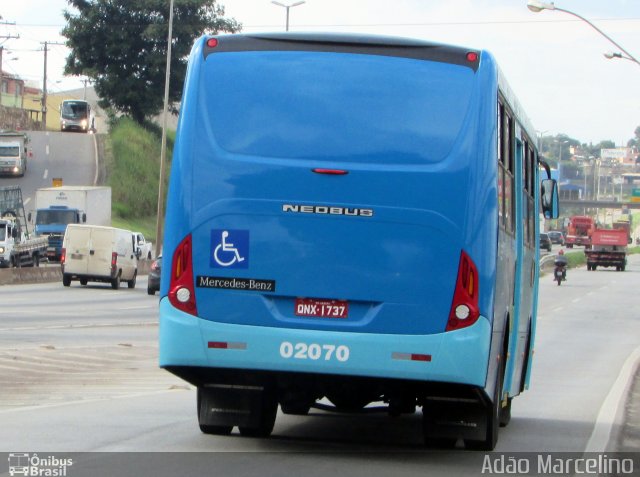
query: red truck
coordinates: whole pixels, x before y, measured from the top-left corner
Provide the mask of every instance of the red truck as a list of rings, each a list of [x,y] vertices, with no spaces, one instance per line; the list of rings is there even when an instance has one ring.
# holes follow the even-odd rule
[[[585,254],[587,258],[587,269],[590,271],[596,270],[597,266],[609,267],[615,266],[617,271],[624,271],[626,267],[627,237],[627,232],[623,229],[594,229],[591,239],[591,250],[585,250]]]
[[[567,228],[567,232],[565,240],[565,243],[568,248],[572,248],[575,245],[581,245],[587,248],[591,245],[591,238],[592,234],[595,229],[595,222],[593,218],[588,216],[572,216],[569,220],[569,224]]]

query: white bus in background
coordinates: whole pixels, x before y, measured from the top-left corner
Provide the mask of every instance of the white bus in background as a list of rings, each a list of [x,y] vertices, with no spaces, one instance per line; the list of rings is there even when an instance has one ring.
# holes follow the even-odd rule
[[[62,101],[60,109],[60,127],[61,131],[74,130],[85,132],[95,132],[95,116],[89,103],[85,100],[70,99]]]

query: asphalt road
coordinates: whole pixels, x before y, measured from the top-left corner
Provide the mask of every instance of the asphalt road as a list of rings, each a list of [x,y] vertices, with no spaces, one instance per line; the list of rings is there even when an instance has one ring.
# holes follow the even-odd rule
[[[62,178],[64,185],[93,185],[96,174],[95,135],[67,132],[33,132],[27,132],[31,140],[30,145],[34,156],[28,159],[28,168],[24,177],[20,178],[0,177],[0,186],[17,185],[21,186],[26,212],[34,208],[35,191],[39,188],[46,187],[52,187],[52,178]]]
[[[195,413],[195,389],[157,367],[157,299],[147,295],[145,277],[140,278],[136,289],[114,291],[107,285],[61,287],[60,283],[1,287],[3,309],[0,325],[0,451],[97,452],[160,452],[158,459],[142,459],[151,470],[127,473],[136,461],[100,455],[94,461],[118,475],[159,475],[177,463],[184,465],[182,454],[164,454],[174,452],[221,453],[214,463],[204,454],[188,462],[195,466],[233,466],[233,475],[324,475],[329,472],[344,475],[480,475],[483,454],[460,450],[450,453],[426,452],[421,445],[420,414],[394,419],[379,414],[347,416],[315,411],[308,417],[279,415],[271,439],[208,436],[199,433]],[[619,376],[634,353],[638,353],[640,321],[634,313],[640,281],[640,257],[632,255],[627,272],[570,270],[567,282],[558,287],[549,275],[541,278],[540,309],[531,389],[514,401],[512,423],[501,431],[497,452],[575,452],[608,450],[610,430],[615,432],[626,376]]]

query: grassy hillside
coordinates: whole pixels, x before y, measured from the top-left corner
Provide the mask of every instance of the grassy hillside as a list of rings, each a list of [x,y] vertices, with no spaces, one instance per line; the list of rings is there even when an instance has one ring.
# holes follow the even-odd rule
[[[114,226],[140,231],[150,240],[155,241],[157,204],[160,160],[161,130],[155,125],[142,126],[127,118],[121,118],[111,127],[105,150],[107,177],[106,182],[112,189],[112,221]],[[168,183],[169,168],[175,132],[167,132],[167,165],[166,182]]]

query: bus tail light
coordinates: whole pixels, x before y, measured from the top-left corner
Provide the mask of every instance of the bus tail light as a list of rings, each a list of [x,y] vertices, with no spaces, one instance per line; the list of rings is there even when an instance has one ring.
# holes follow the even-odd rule
[[[192,238],[189,233],[185,238],[177,247],[174,253],[171,268],[171,273],[168,296],[171,304],[176,308],[184,312],[197,316],[193,271],[192,248]]]
[[[475,323],[479,317],[478,298],[479,279],[477,269],[474,263],[466,253],[462,250],[461,254],[454,295],[449,317],[445,331],[451,331],[467,327]]]

